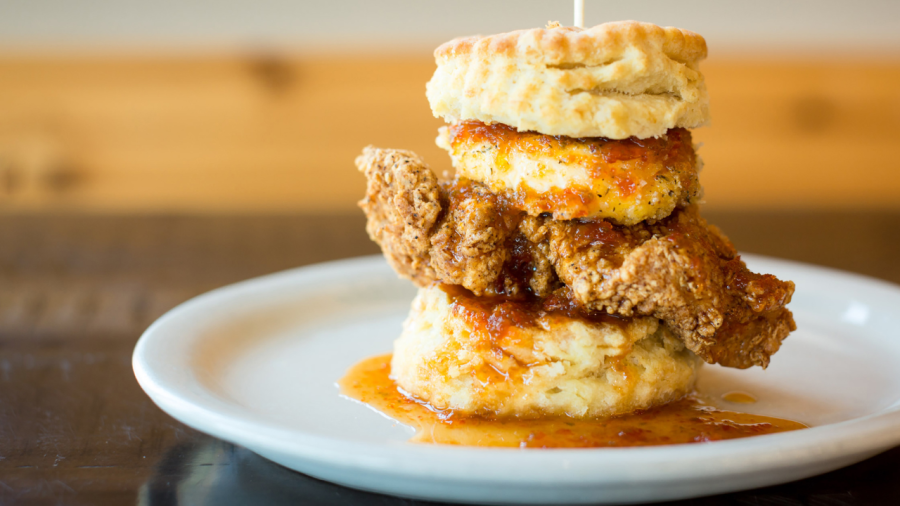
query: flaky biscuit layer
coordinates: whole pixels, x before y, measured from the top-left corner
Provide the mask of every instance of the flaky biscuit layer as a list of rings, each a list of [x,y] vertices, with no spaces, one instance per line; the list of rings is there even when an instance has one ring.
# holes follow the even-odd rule
[[[461,305],[436,285],[419,291],[400,337],[395,343],[391,368],[393,380],[407,392],[439,409],[447,409],[461,414],[529,418],[551,415],[591,418],[619,415],[671,402],[690,392],[701,364],[700,360],[654,318],[634,318],[620,324],[587,322],[551,314],[542,317],[531,326],[513,326],[500,335],[488,335],[477,323],[477,308]]]
[[[589,29],[566,27],[524,30],[483,37],[479,36],[456,39],[442,45],[434,52],[438,69],[427,85],[426,93],[434,115],[452,123],[468,120],[507,124],[520,130],[575,137],[604,137],[612,139],[657,137],[674,127],[693,128],[709,122],[708,95],[698,65],[707,53],[705,40],[697,34],[681,29],[631,21],[602,24]]]

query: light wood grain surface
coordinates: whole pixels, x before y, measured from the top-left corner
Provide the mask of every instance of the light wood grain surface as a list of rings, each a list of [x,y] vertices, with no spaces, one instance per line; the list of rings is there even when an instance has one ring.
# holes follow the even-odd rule
[[[363,192],[364,182],[353,166],[353,158],[367,144],[416,150],[438,170],[449,169],[449,158],[432,142],[442,122],[431,115],[423,89],[435,66],[429,57],[352,57],[308,58],[269,56],[113,57],[22,57],[0,56],[0,212],[49,211],[331,212],[351,210]],[[713,124],[695,132],[706,166],[701,176],[709,209],[900,209],[900,64],[888,62],[819,61],[785,58],[778,59],[713,58],[702,65],[712,97]]]

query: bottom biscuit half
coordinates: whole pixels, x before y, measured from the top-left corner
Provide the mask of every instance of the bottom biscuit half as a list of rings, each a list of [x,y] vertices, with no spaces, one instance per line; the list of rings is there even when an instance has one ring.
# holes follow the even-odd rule
[[[549,309],[533,302],[475,296],[457,287],[433,285],[419,290],[399,338],[395,342],[391,366],[393,379],[407,394],[438,409],[466,415],[527,418],[550,416],[593,418],[621,415],[671,402],[691,392],[702,361],[654,317],[620,318],[604,315],[580,315],[576,312]]]

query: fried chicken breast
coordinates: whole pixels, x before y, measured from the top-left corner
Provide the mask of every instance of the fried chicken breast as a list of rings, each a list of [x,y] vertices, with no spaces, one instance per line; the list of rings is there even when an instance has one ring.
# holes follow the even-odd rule
[[[368,218],[367,230],[397,272],[423,288],[437,282],[463,286],[477,295],[547,296],[562,289],[585,311],[601,311],[622,316],[651,316],[661,319],[693,352],[708,362],[743,369],[757,364],[765,368],[782,341],[796,327],[790,311],[785,308],[795,290],[792,282],[750,272],[726,237],[700,217],[696,206],[675,210],[665,219],[623,226],[604,221],[555,220],[547,215],[532,216],[515,208],[481,184],[464,179],[442,184],[419,157],[410,152],[367,147],[355,163],[368,179],[367,196],[360,203]]]

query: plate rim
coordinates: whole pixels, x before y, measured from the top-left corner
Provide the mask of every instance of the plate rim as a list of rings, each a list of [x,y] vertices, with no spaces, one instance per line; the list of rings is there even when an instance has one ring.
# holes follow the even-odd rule
[[[169,385],[148,361],[148,349],[167,329],[208,304],[280,283],[297,283],[306,277],[327,276],[333,271],[390,269],[381,255],[372,255],[309,265],[250,279],[216,289],[193,298],[173,308],[149,326],[137,342],[132,359],[135,377],[148,396],[164,411],[185,424],[212,435],[247,447],[285,452],[307,459],[372,471],[383,470],[385,466],[410,478],[433,478],[440,475],[441,480],[490,483],[527,481],[550,484],[597,484],[627,481],[650,482],[644,469],[633,470],[628,467],[652,461],[655,468],[665,471],[665,481],[684,479],[702,474],[708,477],[726,476],[783,467],[792,467],[817,460],[839,458],[850,454],[874,453],[900,444],[900,400],[877,413],[795,432],[775,434],[712,443],[630,448],[594,448],[535,450],[523,451],[517,448],[490,448],[359,442],[287,429],[217,398],[210,400],[186,392],[190,385]],[[887,290],[900,298],[900,286],[879,279],[822,266],[743,253],[742,258],[755,265],[780,265],[816,276],[825,276]],[[449,465],[451,461],[465,460],[468,466]],[[731,462],[740,461],[738,466],[722,465],[723,458]]]

